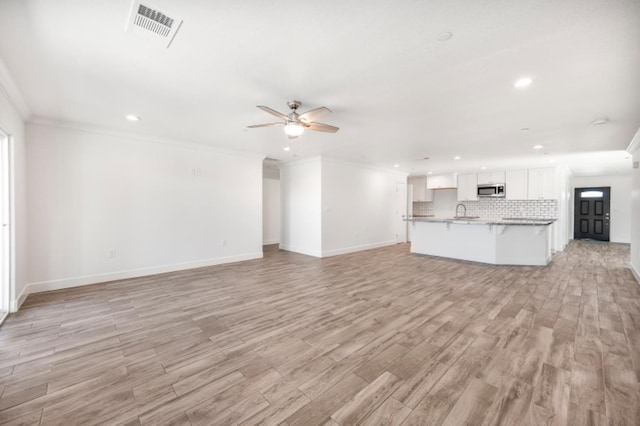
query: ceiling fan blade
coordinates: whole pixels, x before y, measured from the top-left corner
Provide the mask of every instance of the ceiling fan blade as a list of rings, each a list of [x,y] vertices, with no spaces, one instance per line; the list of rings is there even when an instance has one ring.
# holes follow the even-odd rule
[[[308,111],[299,115],[298,119],[306,123],[310,123],[329,113],[333,112],[327,108],[323,106],[323,107],[316,108]]]
[[[268,113],[273,115],[286,121],[290,119],[288,116],[277,111],[269,107],[265,106],[259,106],[261,105],[257,106],[257,107]]]
[[[331,125],[320,123],[313,122],[311,123],[304,123],[305,127],[310,129],[311,130],[324,132],[335,133],[339,130],[339,128]]]
[[[269,123],[253,125],[246,126],[249,128],[271,127],[274,126],[281,126],[285,124],[286,123],[281,122],[278,122],[274,123]]]

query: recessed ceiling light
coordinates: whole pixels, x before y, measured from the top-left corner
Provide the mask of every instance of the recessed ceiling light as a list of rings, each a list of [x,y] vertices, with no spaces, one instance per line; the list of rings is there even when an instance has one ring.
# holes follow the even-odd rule
[[[433,172],[429,172],[426,174],[431,175],[433,174]]]
[[[126,116],[126,119],[130,121],[136,122],[141,120],[141,117],[136,115],[130,114]]]
[[[535,145],[534,144],[533,149],[541,149],[545,147],[543,145],[537,144],[539,145]]]
[[[286,146],[282,148],[284,149],[282,150],[286,151],[290,151],[290,147]]]
[[[394,164],[394,167],[397,168],[400,166],[398,164]]]
[[[481,169],[482,170],[486,170],[487,167],[486,166],[482,166]]]
[[[531,129],[527,127],[523,127],[519,130],[524,131],[528,131]]]
[[[519,88],[523,88],[528,86],[531,84],[533,80],[531,78],[527,77],[524,77],[519,79],[514,83],[514,87]]]
[[[604,119],[599,119],[592,121],[591,125],[598,126],[608,124],[609,121],[608,118],[602,118]]]
[[[439,35],[437,38],[438,41],[447,41],[451,39],[453,35],[453,33],[449,32],[444,32],[440,34]]]
[[[456,156],[452,159],[456,160],[460,160],[462,158],[460,156]]]
[[[553,163],[556,161],[551,159],[547,161],[549,162],[547,163]]]

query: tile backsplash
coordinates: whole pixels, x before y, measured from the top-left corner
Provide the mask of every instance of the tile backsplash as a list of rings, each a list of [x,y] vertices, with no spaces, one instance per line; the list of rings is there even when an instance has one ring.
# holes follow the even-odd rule
[[[477,201],[466,201],[462,203],[466,206],[466,212],[467,216],[478,216],[484,218],[503,218],[507,217],[557,219],[558,215],[558,205],[557,200],[517,200],[495,199],[481,199]],[[413,202],[413,215],[432,215],[436,214],[437,198],[435,202]],[[450,210],[450,216],[455,215],[455,207],[446,210],[447,216]],[[460,214],[462,214],[462,208],[460,208]]]

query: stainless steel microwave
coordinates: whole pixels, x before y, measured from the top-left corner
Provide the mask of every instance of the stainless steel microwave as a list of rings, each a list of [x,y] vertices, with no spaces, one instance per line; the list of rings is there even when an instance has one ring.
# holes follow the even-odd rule
[[[478,197],[505,197],[505,184],[488,184],[486,185],[478,185],[477,189],[477,193]]]

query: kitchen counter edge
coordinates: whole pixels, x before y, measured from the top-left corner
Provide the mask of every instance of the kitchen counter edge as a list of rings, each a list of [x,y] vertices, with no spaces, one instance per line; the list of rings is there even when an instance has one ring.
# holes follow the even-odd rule
[[[521,220],[513,219],[506,220],[502,219],[465,219],[439,218],[416,217],[403,220],[410,222],[420,222],[443,223],[478,225],[506,225],[529,226],[547,226],[552,224],[557,220],[553,219],[529,220],[525,219]]]

